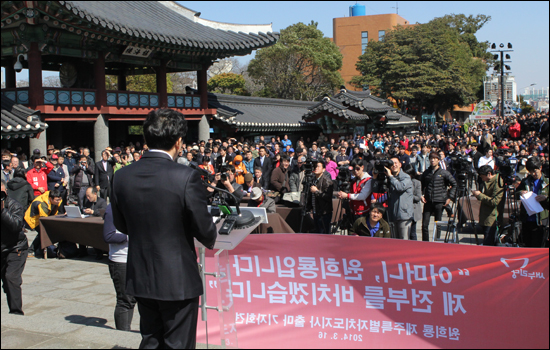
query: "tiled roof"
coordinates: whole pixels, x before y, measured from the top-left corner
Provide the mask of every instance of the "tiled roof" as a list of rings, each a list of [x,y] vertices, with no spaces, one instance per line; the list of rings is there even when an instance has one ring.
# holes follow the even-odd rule
[[[246,33],[234,31],[239,29],[250,30],[255,26],[233,25],[199,19],[200,13],[188,9],[174,2],[158,1],[59,1],[60,4],[75,15],[91,23],[102,27],[107,30],[143,40],[153,40],[163,44],[170,44],[190,49],[207,50],[230,52],[249,53],[256,49],[274,44],[279,37],[279,33],[250,31]],[[261,30],[272,27],[268,26],[259,26]]]
[[[303,119],[306,119],[319,113],[327,112],[335,115],[339,117],[347,119],[360,120],[369,120],[369,115],[355,112],[346,107],[337,99],[333,100],[330,98],[326,97],[321,101],[308,108],[307,113],[303,115]]]
[[[31,137],[35,134],[44,130],[49,126],[40,120],[40,112],[36,111],[15,103],[15,102],[5,96],[1,96],[1,128],[2,138],[18,137],[24,135]]]
[[[218,113],[215,118],[228,125],[243,131],[254,131],[270,129],[283,131],[285,130],[294,131],[314,129],[318,129],[315,123],[307,123],[302,120],[302,116],[314,102],[243,96],[239,96],[209,93],[208,98],[209,108],[216,108]]]

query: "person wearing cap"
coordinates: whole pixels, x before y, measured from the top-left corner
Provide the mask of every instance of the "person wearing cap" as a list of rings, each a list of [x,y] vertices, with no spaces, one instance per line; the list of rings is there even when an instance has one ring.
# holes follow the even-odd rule
[[[275,203],[273,199],[263,195],[263,191],[257,187],[253,187],[250,195],[250,199],[248,202],[248,207],[254,207],[265,208],[267,213],[276,213],[276,207]]]
[[[261,185],[256,182],[252,173],[248,173],[244,175],[243,193],[244,193],[243,199],[250,199],[250,196],[253,188],[257,188],[262,189]]]
[[[47,176],[50,171],[54,168],[53,164],[43,159],[39,156],[33,155],[32,159],[33,168],[26,173],[27,180],[33,188],[35,197],[40,195],[47,191]]]

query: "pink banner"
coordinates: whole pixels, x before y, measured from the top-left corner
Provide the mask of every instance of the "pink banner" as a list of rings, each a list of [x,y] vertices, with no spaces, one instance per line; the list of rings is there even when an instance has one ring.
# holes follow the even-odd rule
[[[237,332],[239,348],[549,348],[549,250],[474,246],[346,236],[300,234],[278,235],[251,235],[236,249],[230,252],[232,287],[237,316],[236,325],[225,331]],[[220,344],[217,311],[208,310],[209,343]],[[215,305],[217,284],[213,277],[207,277],[207,299],[209,305]],[[205,323],[199,319],[198,342],[205,342]],[[207,256],[206,271],[215,271],[214,260],[211,253]]]

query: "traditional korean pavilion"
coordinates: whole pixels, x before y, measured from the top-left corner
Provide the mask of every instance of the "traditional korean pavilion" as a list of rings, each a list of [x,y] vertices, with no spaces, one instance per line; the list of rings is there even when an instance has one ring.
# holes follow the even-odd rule
[[[339,93],[331,97],[326,96],[319,102],[309,107],[307,112],[303,116],[304,121],[318,124],[325,134],[334,135],[355,133],[361,129],[363,133],[388,129],[401,129],[404,131],[418,125],[417,121],[410,117],[400,113],[390,105],[389,101],[370,94],[370,90],[364,91],[349,91],[342,87]]]
[[[130,126],[140,125],[151,110],[166,107],[176,109],[185,115],[190,127],[202,139],[208,139],[212,120],[217,114],[216,108],[209,107],[207,91],[207,70],[216,60],[238,55],[246,55],[257,49],[275,44],[279,33],[273,33],[271,25],[239,25],[211,21],[200,18],[201,14],[171,1],[2,1],[1,6],[1,64],[6,70],[6,86],[1,92],[2,96],[38,112],[33,115],[49,126],[38,138],[31,138],[29,148],[46,151],[46,140],[58,147],[67,144],[94,144],[96,159],[107,145],[116,143],[127,135]],[[167,94],[167,73],[197,71],[198,89],[186,94]],[[127,91],[126,76],[156,73],[156,93]],[[42,71],[58,71],[62,88],[42,87]],[[29,71],[29,86],[17,88],[15,67],[19,63]],[[118,76],[118,86],[112,90],[106,88],[105,75]],[[12,137],[9,142],[23,142]],[[3,136],[2,142],[8,142]]]

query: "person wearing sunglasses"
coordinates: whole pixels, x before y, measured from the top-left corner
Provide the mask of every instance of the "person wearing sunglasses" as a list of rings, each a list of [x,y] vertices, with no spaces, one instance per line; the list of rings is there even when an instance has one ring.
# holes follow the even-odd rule
[[[366,214],[369,209],[370,203],[367,199],[371,192],[371,176],[364,171],[364,160],[357,158],[351,161],[350,166],[352,169],[352,175],[354,175],[354,179],[351,184],[350,193],[339,191],[337,197],[341,199],[349,199],[349,203],[352,214],[352,223],[356,221],[360,217]]]

